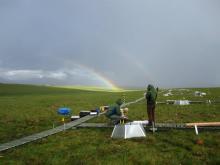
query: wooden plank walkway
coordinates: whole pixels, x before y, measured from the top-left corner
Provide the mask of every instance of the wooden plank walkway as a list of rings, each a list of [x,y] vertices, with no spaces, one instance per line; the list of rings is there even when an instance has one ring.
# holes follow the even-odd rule
[[[63,125],[56,127],[52,129],[48,130],[38,133],[15,140],[12,141],[7,143],[1,144],[0,145],[0,151],[4,151],[8,149],[22,145],[26,143],[27,143],[38,140],[57,133],[64,131],[64,125]],[[89,120],[97,116],[95,115],[89,115],[84,117],[83,117],[75,121],[70,122],[65,124],[65,130],[68,129],[69,129],[80,124]]]
[[[78,128],[110,128],[114,127],[114,125],[106,124],[108,123],[82,123],[82,124],[75,126]],[[158,128],[186,128],[186,125],[185,124],[177,123],[158,123],[154,125]],[[151,128],[153,126],[142,125],[147,128]]]
[[[190,127],[188,126],[184,123],[156,123],[155,126],[156,128],[161,129],[194,129],[194,127]],[[82,124],[75,126],[78,128],[113,128],[114,126],[115,125],[111,125],[106,123],[82,123]],[[198,126],[198,128],[205,129],[218,129],[219,131],[220,127],[218,126],[213,126],[215,127],[207,126]],[[146,128],[148,129],[153,127],[151,126],[150,126],[144,125],[145,129]]]
[[[1,144],[0,145],[0,152],[15,147],[34,141],[38,140],[57,133],[64,131],[64,126],[62,125],[49,130],[48,130],[38,133],[15,140],[12,141],[7,143]],[[96,115],[89,115],[84,117],[83,117],[75,121],[70,122],[65,124],[65,130],[73,127],[76,128],[110,128],[114,127],[114,125],[110,125],[106,123],[83,123],[91,119],[96,117]],[[156,128],[161,129],[194,129],[194,127],[190,125],[189,127],[187,124],[187,123],[157,123],[155,125]],[[220,130],[220,126],[210,127],[212,126],[199,126],[198,124],[198,128],[202,129],[219,130]],[[145,129],[149,129],[153,127],[151,126],[144,125]],[[190,123],[188,123],[188,124],[192,124]]]

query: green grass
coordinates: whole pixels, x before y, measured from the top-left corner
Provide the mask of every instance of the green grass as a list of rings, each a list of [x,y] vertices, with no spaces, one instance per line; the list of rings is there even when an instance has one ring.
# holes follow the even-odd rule
[[[199,137],[195,135],[194,130],[177,130],[159,131],[154,134],[147,132],[147,137],[142,139],[117,140],[109,138],[113,129],[88,129],[82,128],[67,131],[3,152],[0,153],[0,165],[17,164],[93,164],[176,164],[220,164],[220,131],[201,131]],[[0,84],[0,144],[5,142],[18,138],[52,128],[54,123],[57,126],[61,124],[60,117],[56,112],[59,107],[65,106],[72,109],[73,115],[77,115],[80,110],[89,110],[104,105],[112,104],[117,98],[121,98],[125,92],[127,102],[134,100],[143,96],[143,91],[110,92],[100,91],[89,91],[77,89],[66,89],[40,86]],[[163,105],[157,105],[156,112],[156,120],[159,122],[185,122],[220,121],[220,104],[210,105],[200,104],[185,106]],[[195,100],[220,99],[220,88],[207,88],[203,89],[189,89],[189,91],[180,91],[177,89],[173,91],[174,95],[169,97],[163,97],[161,93],[158,97],[158,101],[162,101],[168,99],[184,99]],[[147,118],[145,101],[129,106],[129,117],[134,120],[144,120]],[[192,96],[195,90],[199,90],[207,92],[207,96],[201,98]],[[108,122],[104,115],[89,122]],[[200,138],[204,140],[204,145],[199,145],[195,144],[196,138]]]
[[[54,87],[60,88],[73,89],[77,89],[89,91],[97,91],[112,92],[123,92],[126,91],[120,88],[115,88],[117,87],[113,88],[101,87],[87,86],[56,86]]]

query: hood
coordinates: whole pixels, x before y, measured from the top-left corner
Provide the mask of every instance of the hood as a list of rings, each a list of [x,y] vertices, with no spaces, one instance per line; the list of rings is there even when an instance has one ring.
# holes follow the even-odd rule
[[[119,98],[116,102],[116,104],[120,105],[119,106],[123,104],[122,100],[120,99]]]
[[[148,92],[149,91],[154,89],[154,86],[150,84],[149,84],[147,88]]]

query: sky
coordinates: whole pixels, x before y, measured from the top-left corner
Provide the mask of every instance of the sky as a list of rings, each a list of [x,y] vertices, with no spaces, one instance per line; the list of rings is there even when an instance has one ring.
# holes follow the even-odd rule
[[[220,1],[216,0],[165,0],[135,0],[49,0],[0,0],[0,82],[7,83],[21,83],[55,85],[77,85],[100,86],[112,88],[115,87],[146,87],[148,83],[161,87],[205,87],[220,86],[220,11]]]

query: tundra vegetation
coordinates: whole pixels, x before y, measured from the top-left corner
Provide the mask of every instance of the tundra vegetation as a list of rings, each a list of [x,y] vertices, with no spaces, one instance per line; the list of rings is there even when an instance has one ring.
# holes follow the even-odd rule
[[[147,132],[147,137],[145,138],[122,140],[124,139],[110,139],[112,128],[80,128],[76,129],[71,129],[25,145],[5,151],[0,153],[0,164],[14,164],[18,165],[29,164],[51,164],[55,165],[66,164],[101,164],[176,164],[220,164],[220,131],[200,131],[199,136],[195,135],[194,130],[174,130],[159,131],[154,134]],[[82,90],[77,87],[77,89],[26,85],[0,84],[0,143],[4,143],[12,140],[43,131],[62,124],[61,117],[57,113],[58,107],[68,107],[72,109],[72,115],[77,115],[82,110],[91,110],[103,105],[108,105],[113,103],[118,98],[122,98],[124,94],[127,102],[132,101],[143,96],[144,90],[136,91],[125,91],[111,92],[103,90],[98,91],[86,89]],[[165,123],[176,122],[180,123],[191,122],[203,122],[220,121],[220,104],[193,104],[185,106],[160,104],[156,108],[156,121]],[[164,101],[168,99],[207,100],[220,100],[220,88],[191,88],[186,90],[172,89],[173,95],[164,98],[165,89],[161,90],[158,97],[158,101]],[[147,120],[146,105],[145,101],[129,106],[128,117],[133,120]],[[104,115],[87,122],[108,122]],[[203,97],[194,97],[194,91],[202,91],[208,94]],[[204,140],[203,144],[199,145],[195,143],[198,138]],[[70,117],[66,117],[66,122],[70,121]]]

